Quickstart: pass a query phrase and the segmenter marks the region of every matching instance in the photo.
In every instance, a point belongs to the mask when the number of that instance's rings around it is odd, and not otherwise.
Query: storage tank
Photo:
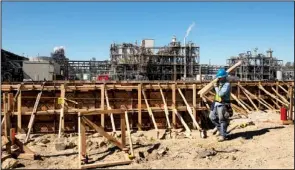
[[[282,71],[277,71],[276,74],[276,78],[278,81],[282,81],[283,80],[282,75]]]
[[[89,80],[90,76],[90,74],[83,74],[83,80]]]

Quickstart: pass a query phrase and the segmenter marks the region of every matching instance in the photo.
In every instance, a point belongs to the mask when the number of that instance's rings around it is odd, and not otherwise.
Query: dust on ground
[[[137,168],[157,169],[162,168],[233,168],[269,168],[294,169],[294,125],[282,125],[278,123],[268,123],[265,121],[277,121],[281,117],[276,113],[255,112],[250,114],[248,118],[234,117],[228,129],[231,135],[230,140],[222,142],[217,142],[217,137],[208,132],[208,137],[204,139],[200,137],[199,131],[194,130],[192,133],[192,139],[187,138],[179,130],[175,138],[167,134],[160,134],[166,138],[162,140],[156,139],[156,134],[154,130],[137,132],[132,133],[132,137],[135,156],[133,164],[109,167],[110,169]],[[32,140],[28,145],[31,150],[40,155],[42,160],[29,160],[17,159],[18,163],[17,168],[38,169],[71,169],[78,168],[78,134],[68,134],[63,138],[64,148],[59,151],[56,150],[55,145],[57,138],[57,134],[48,134],[46,135],[33,135]],[[87,136],[87,151],[92,161],[99,162],[125,160],[125,154],[98,134],[91,134]],[[23,140],[24,136],[17,136]],[[126,141],[128,145],[128,138]]]

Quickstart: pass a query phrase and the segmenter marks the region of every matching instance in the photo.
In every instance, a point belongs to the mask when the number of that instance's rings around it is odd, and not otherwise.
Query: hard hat
[[[216,75],[217,78],[220,78],[227,77],[228,74],[227,73],[224,69],[219,69]]]

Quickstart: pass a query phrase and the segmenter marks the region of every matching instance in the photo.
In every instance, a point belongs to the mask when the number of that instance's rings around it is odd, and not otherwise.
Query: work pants
[[[213,106],[209,115],[209,117],[212,122],[217,128],[219,131],[221,136],[226,137],[227,137],[227,129],[229,122],[229,116],[227,116],[226,111],[225,105],[216,105],[218,106]]]

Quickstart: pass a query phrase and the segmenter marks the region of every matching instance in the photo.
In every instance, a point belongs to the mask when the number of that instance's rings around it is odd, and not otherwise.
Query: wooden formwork
[[[90,116],[89,119],[95,123],[101,125],[106,130],[110,130],[114,131],[120,129],[120,117],[114,113],[122,109],[128,111],[128,115],[130,122],[130,128],[137,128],[141,130],[148,128],[176,128],[184,126],[198,128],[201,121],[201,115],[207,112],[213,99],[214,91],[210,92],[202,98],[196,93],[209,82],[166,82],[162,81],[154,82],[128,82],[124,81],[120,82],[83,82],[57,81],[55,82],[47,82],[42,87],[42,82],[38,83],[6,84],[2,84],[1,89],[3,93],[8,93],[12,95],[14,99],[11,103],[10,101],[12,125],[20,133],[28,132],[31,115],[36,114],[32,126],[32,132],[57,132],[62,133],[68,131],[78,131],[78,112],[89,111],[93,111],[104,114]],[[283,106],[289,109],[289,117],[293,119],[294,82],[279,82],[241,81],[241,82],[231,82],[232,87],[231,96],[234,111],[244,114],[259,110],[278,110]],[[37,95],[40,94],[40,100],[36,102]],[[4,116],[4,111],[2,108],[2,116]]]

